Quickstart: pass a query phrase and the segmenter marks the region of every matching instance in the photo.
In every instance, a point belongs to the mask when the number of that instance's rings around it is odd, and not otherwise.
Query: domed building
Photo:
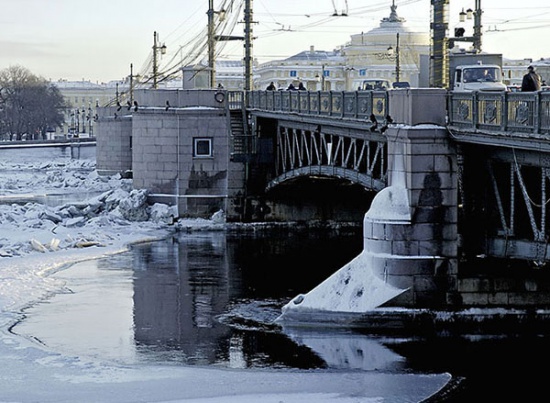
[[[351,36],[351,41],[343,47],[342,53],[347,65],[351,69],[349,81],[356,90],[364,79],[385,79],[391,82],[409,82],[412,87],[417,87],[419,83],[420,69],[420,55],[430,55],[430,32],[414,32],[405,26],[405,19],[398,16],[395,1],[392,1],[390,16],[382,19],[379,26],[365,33],[356,34]]]

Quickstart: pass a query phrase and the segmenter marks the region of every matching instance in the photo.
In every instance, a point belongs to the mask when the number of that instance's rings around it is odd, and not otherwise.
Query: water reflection
[[[152,362],[238,367],[321,368],[328,365],[311,347],[293,342],[273,322],[290,298],[313,287],[352,258],[361,247],[360,229],[353,229],[336,234],[325,231],[288,230],[271,231],[269,235],[210,233],[185,234],[164,241],[134,246],[130,252],[96,261],[82,262],[54,275],[65,281],[71,292],[55,296],[48,303],[29,308],[27,318],[13,331],[32,337],[53,348],[73,354],[83,353],[127,363]],[[118,318],[115,325],[110,317]]]
[[[365,335],[347,330],[329,329],[284,328],[284,332],[297,344],[307,346],[331,368],[344,369],[395,371],[404,369],[405,358],[384,345],[384,339],[373,337],[365,337]]]
[[[215,316],[226,309],[230,295],[230,266],[225,253],[226,248],[225,239],[218,233],[180,241],[176,238],[169,242],[158,243],[137,247],[134,251],[133,261],[134,273],[134,315],[135,339],[141,353],[147,355],[156,355],[164,351],[169,352],[177,360],[199,364],[211,364],[217,360],[218,346],[221,340],[228,337],[230,330],[216,321]]]
[[[238,367],[293,367],[304,368],[321,367],[325,365],[310,349],[294,344],[271,323],[280,313],[280,308],[293,293],[304,291],[348,259],[341,255],[346,249],[351,256],[360,245],[360,239],[354,231],[330,248],[325,248],[305,265],[298,255],[315,249],[328,240],[331,236],[302,232],[273,234],[268,238],[238,234],[210,233],[178,236],[169,242],[140,245],[133,249],[134,287],[134,316],[135,338],[140,356],[145,360],[163,360],[193,364]],[[292,249],[281,247],[281,241],[286,245],[290,238],[302,240]]]

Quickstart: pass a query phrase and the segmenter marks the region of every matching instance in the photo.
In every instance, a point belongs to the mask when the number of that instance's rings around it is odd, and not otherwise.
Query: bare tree
[[[64,99],[57,87],[41,77],[34,75],[26,68],[19,66],[12,66],[0,71],[0,134],[9,136],[10,140],[15,139],[20,140],[24,134],[33,139],[45,138],[49,128],[55,128],[61,126],[64,120],[63,115]]]

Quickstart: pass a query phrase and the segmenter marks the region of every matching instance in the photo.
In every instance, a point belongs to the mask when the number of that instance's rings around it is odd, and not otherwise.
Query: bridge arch
[[[387,176],[387,151],[386,138],[378,133],[362,130],[351,130],[344,128],[319,125],[313,128],[304,129],[298,126],[292,126],[288,125],[279,125],[275,141],[275,177],[269,181],[266,188],[268,190],[290,179],[302,177],[326,177],[346,180],[354,184],[358,184],[369,190],[379,191],[386,186]]]
[[[266,189],[268,191],[281,184],[284,182],[294,179],[308,177],[324,177],[345,180],[363,187],[368,190],[371,190],[377,192],[383,189],[386,185],[385,179],[376,178],[372,175],[358,172],[354,170],[348,169],[342,167],[325,165],[319,165],[317,166],[307,166],[289,170],[280,175],[268,182]]]

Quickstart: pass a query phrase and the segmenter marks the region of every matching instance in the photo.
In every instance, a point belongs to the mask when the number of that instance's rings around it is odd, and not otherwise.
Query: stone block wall
[[[132,114],[124,108],[117,112],[116,107],[98,108],[98,120],[96,124],[96,164],[97,170],[100,175],[113,175],[119,173],[124,175],[132,170]]]
[[[229,159],[230,134],[228,117],[224,108],[176,108],[167,110],[159,108],[140,108],[133,116],[133,150],[132,155],[134,176],[133,182],[134,188],[149,189],[151,200],[176,205],[180,216],[209,217],[215,212],[222,209],[227,213],[231,208],[230,199],[243,188],[244,172],[243,165],[231,163]],[[196,156],[195,151],[195,143],[197,139],[207,139],[211,142],[212,154],[208,156]]]
[[[230,162],[230,123],[225,92],[214,90],[134,90],[134,99],[137,103],[137,108],[124,106],[119,110],[115,107],[100,108],[97,130],[97,166],[99,174],[132,173],[134,189],[148,189],[151,201],[177,205],[180,216],[209,217],[217,210],[223,209],[230,219],[238,220],[240,216],[239,208],[243,194],[245,175],[244,164]],[[194,156],[194,141],[198,138],[211,140],[212,154],[208,156]]]

